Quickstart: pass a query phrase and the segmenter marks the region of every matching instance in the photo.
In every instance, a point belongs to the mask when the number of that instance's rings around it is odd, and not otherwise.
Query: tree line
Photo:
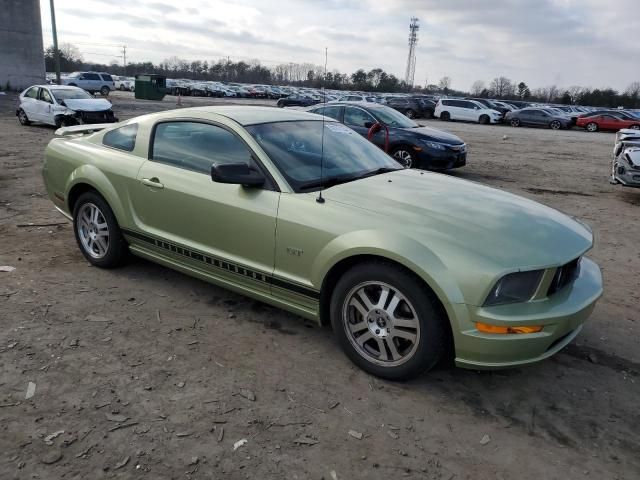
[[[113,62],[108,65],[83,61],[80,51],[73,45],[67,43],[60,46],[60,65],[63,72],[82,70],[108,71],[117,75],[132,76],[138,73],[152,73],[165,75],[169,78],[186,78],[194,80],[266,84],[282,84],[341,90],[345,89],[376,92],[408,92],[489,98],[563,104],[574,104],[601,107],[613,107],[640,108],[640,82],[632,82],[623,93],[608,87],[594,89],[578,86],[562,88],[555,85],[532,89],[524,82],[515,82],[504,76],[496,77],[488,83],[483,80],[474,81],[469,92],[451,89],[452,79],[447,76],[442,77],[437,84],[410,87],[402,80],[380,68],[368,70],[359,69],[350,75],[334,70],[325,73],[323,67],[309,63],[283,63],[267,68],[257,60],[247,61],[234,61],[229,58],[216,61],[189,61],[173,56],[157,64],[150,62],[128,63],[126,67]],[[53,46],[45,50],[45,65],[48,72],[55,71],[54,53]]]

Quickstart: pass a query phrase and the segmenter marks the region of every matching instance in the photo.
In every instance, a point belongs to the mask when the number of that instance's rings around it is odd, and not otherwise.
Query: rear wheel
[[[521,125],[521,121],[517,118],[514,118],[510,120],[510,125],[513,127],[518,127]]]
[[[556,120],[555,120],[551,122],[550,123],[549,125],[551,129],[558,130],[562,128],[562,125],[560,121]]]
[[[410,147],[406,146],[401,146],[396,148],[391,152],[391,156],[399,162],[403,166],[406,168],[416,168],[418,163],[417,158],[415,154]]]
[[[104,268],[113,268],[123,263],[127,254],[127,245],[113,213],[106,201],[96,192],[86,192],[80,196],[74,207],[73,213],[75,237],[82,253],[91,264]]]
[[[18,119],[21,125],[26,126],[30,125],[31,123],[23,109],[18,110]]]
[[[598,129],[598,125],[594,122],[590,122],[585,127],[588,132],[596,132]]]
[[[105,86],[102,86],[100,90],[100,94],[103,96],[108,96],[110,92],[110,91],[109,87]]]
[[[335,287],[331,301],[331,319],[334,333],[348,357],[363,370],[380,377],[392,380],[407,380],[433,367],[441,358],[445,350],[446,331],[444,325],[445,320],[439,310],[435,296],[410,273],[393,264],[373,262],[356,266],[344,274]]]
[[[416,112],[412,109],[408,109],[405,113],[405,114],[408,118],[412,119],[416,117]]]
[[[485,125],[490,123],[490,119],[488,115],[481,115],[479,118],[479,123]]]
[[[450,113],[445,111],[446,112],[441,112],[440,117],[441,120],[445,121],[449,121],[451,117],[450,118]]]

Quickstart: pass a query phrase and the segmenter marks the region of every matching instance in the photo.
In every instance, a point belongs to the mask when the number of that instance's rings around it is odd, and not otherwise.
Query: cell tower
[[[407,62],[405,77],[405,81],[409,86],[413,86],[414,82],[416,58],[416,54],[415,50],[418,39],[419,23],[419,19],[416,17],[411,17],[410,30],[408,41],[409,47],[409,52]]]

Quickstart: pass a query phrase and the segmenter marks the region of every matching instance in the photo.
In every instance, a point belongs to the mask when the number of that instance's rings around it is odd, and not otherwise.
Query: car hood
[[[418,128],[405,128],[397,129],[422,137],[426,140],[432,140],[451,145],[463,144],[464,142],[460,138],[453,134],[432,128],[423,126]]]
[[[513,194],[447,175],[407,169],[370,177],[328,188],[323,194],[328,201],[339,202],[355,209],[366,210],[370,228],[382,228],[410,236],[422,243],[437,254],[472,255],[505,269],[531,269],[563,264],[578,257],[592,246],[592,233],[587,226],[554,209]]]
[[[108,110],[112,108],[112,104],[108,100],[102,99],[68,99],[64,101],[65,105],[70,109],[76,111],[101,111]]]

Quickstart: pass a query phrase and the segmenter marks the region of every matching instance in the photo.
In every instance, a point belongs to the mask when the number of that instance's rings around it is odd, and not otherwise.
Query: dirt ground
[[[0,479],[99,479],[103,478],[194,479],[354,479],[358,478],[475,479],[640,479],[640,308],[639,191],[608,185],[607,178],[614,134],[486,126],[428,121],[424,123],[459,134],[470,146],[469,165],[452,174],[524,195],[583,219],[593,227],[597,242],[591,256],[600,264],[606,281],[605,292],[585,330],[574,343],[553,358],[536,366],[500,372],[467,371],[444,365],[414,381],[402,383],[383,382],[355,368],[339,350],[330,330],[306,323],[299,318],[137,258],[116,271],[91,268],[77,249],[71,227],[46,198],[40,172],[44,148],[54,131],[44,126],[21,127],[14,115],[16,95],[0,96],[0,265],[16,266],[15,272],[0,272]],[[129,93],[111,96],[120,118],[175,107],[174,97],[161,102],[135,102]],[[182,99],[184,105],[216,103],[206,99]],[[36,386],[33,398],[25,399],[30,381]],[[234,451],[234,443],[247,440]]]

